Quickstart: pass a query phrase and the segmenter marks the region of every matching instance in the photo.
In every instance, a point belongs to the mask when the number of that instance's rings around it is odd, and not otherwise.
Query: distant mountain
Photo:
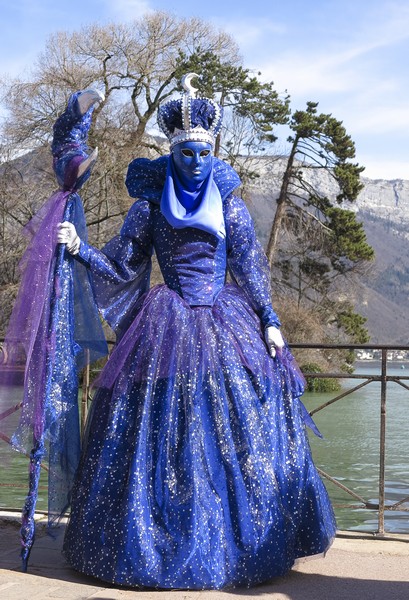
[[[395,180],[370,179],[363,177],[364,187],[356,202],[344,207],[356,212],[358,218],[364,225],[368,241],[375,251],[375,261],[368,277],[361,282],[356,298],[352,299],[358,312],[367,318],[367,325],[372,342],[390,344],[409,344],[409,181],[399,179]],[[259,169],[260,178],[249,188],[247,202],[254,219],[262,243],[266,245],[275,210],[275,204],[285,163],[285,160],[270,161],[261,159]],[[336,189],[331,176],[318,170],[308,177],[318,189],[331,197],[335,195]]]

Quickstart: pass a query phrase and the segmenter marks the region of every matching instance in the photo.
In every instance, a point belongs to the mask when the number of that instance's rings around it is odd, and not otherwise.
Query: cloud
[[[356,92],[364,89],[368,86],[382,86],[385,80],[392,80],[384,66],[382,57],[376,56],[377,51],[388,45],[385,39],[377,42],[370,40],[366,43],[351,44],[344,48],[334,51],[329,48],[324,48],[320,51],[315,52],[303,51],[301,49],[284,52],[277,57],[266,57],[260,65],[260,69],[265,77],[273,79],[281,87],[285,86],[291,93],[304,95],[314,93],[339,93]]]
[[[260,41],[270,37],[283,36],[288,33],[288,26],[281,22],[265,18],[251,18],[244,20],[232,20],[230,19],[226,22],[218,19],[220,26],[235,39],[238,43],[242,52],[246,53],[251,53],[254,47],[258,55],[260,54]]]
[[[402,104],[393,106],[389,104],[381,104],[371,107],[362,106],[362,110],[357,110],[350,112],[347,121],[344,121],[348,129],[352,129],[357,134],[368,133],[372,133],[376,132],[377,135],[392,134],[400,136],[403,132],[407,132],[409,128],[409,108],[406,102],[402,102]]]
[[[400,179],[409,180],[409,162],[397,159],[374,158],[371,154],[365,155],[360,156],[360,163],[365,165],[365,170],[361,176],[372,179],[384,179],[389,180]]]
[[[250,57],[255,67],[261,71],[265,79],[273,80],[279,89],[288,89],[289,94],[307,96],[325,94],[354,93],[364,90],[366,86],[376,86],[382,78],[390,79],[387,69],[388,54],[399,52],[398,47],[409,40],[409,6],[402,3],[392,3],[386,2],[380,7],[354,14],[356,21],[351,20],[350,27],[339,26],[335,15],[331,15],[328,8],[328,25],[325,30],[309,22],[307,33],[300,22],[291,25],[268,19],[248,19],[244,24],[242,20],[230,22],[228,29],[237,40],[246,57]],[[398,60],[405,60],[405,56],[399,56]]]
[[[114,18],[125,21],[138,18],[152,11],[153,9],[149,0],[104,0],[105,8]]]

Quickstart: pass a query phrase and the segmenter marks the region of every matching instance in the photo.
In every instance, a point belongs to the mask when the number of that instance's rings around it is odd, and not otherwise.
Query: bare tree
[[[159,105],[176,91],[178,82],[175,76],[181,52],[194,52],[199,48],[216,53],[222,58],[233,63],[238,61],[237,46],[229,35],[198,19],[182,19],[164,12],[156,12],[128,24],[90,25],[72,34],[61,32],[51,36],[44,51],[37,60],[29,77],[2,82],[1,98],[8,112],[2,131],[2,142],[16,155],[50,145],[53,123],[64,108],[71,93],[91,86],[100,89],[105,94],[105,101],[94,111],[94,124],[90,134],[90,147],[99,147],[99,158],[91,180],[83,191],[83,199],[92,241],[99,245],[115,230],[129,207],[130,202],[123,183],[126,166],[134,156],[158,156],[166,151],[165,141],[146,134],[158,134],[153,119]],[[22,185],[30,187],[24,175]]]

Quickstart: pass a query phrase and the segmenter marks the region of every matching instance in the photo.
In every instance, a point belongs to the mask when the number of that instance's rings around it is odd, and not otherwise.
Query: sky
[[[356,145],[356,161],[365,167],[364,176],[376,179],[409,179],[409,146],[407,142],[409,129],[409,2],[405,0],[315,0],[311,2],[295,0],[207,0],[203,2],[179,0],[71,0],[64,2],[48,0],[0,0],[0,18],[2,34],[0,38],[0,75],[24,76],[44,49],[48,37],[58,31],[75,31],[91,23],[126,22],[152,11],[164,10],[181,17],[200,17],[232,35],[239,47],[244,67],[261,73],[262,81],[274,81],[277,91],[290,93],[292,109],[303,109],[307,101],[319,102],[319,111],[331,114],[343,123]]]

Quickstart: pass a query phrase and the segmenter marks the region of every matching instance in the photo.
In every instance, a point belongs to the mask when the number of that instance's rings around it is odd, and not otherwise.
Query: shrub
[[[337,379],[329,378],[321,378],[307,377],[307,384],[306,391],[319,393],[324,392],[333,392],[341,390],[341,384]],[[315,363],[306,363],[301,365],[301,370],[304,374],[307,373],[322,373],[323,371],[319,364]]]

